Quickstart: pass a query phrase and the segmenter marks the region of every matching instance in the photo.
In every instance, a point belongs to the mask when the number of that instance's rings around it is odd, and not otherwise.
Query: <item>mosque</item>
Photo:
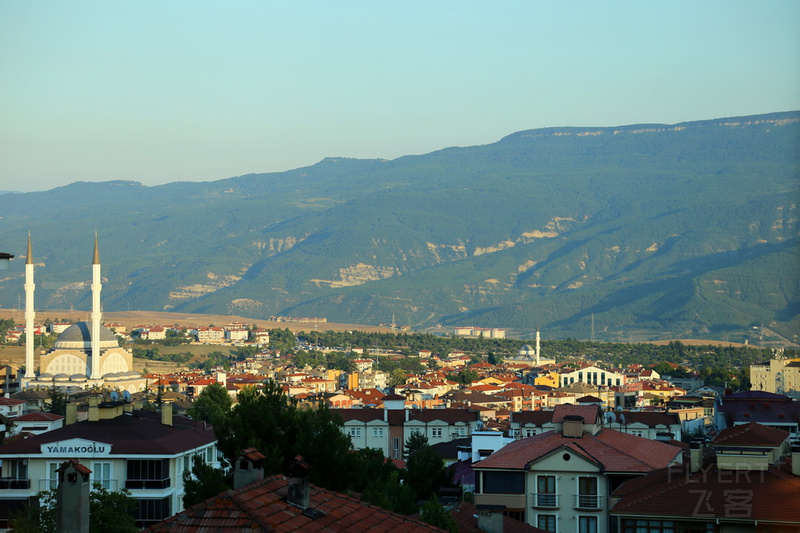
[[[132,352],[120,346],[117,337],[101,323],[100,293],[102,289],[98,241],[95,235],[92,269],[92,304],[91,321],[74,324],[61,333],[55,343],[54,348],[41,354],[38,375],[35,371],[34,350],[34,321],[35,317],[34,298],[34,269],[31,240],[29,235],[26,261],[25,284],[26,355],[24,376],[20,379],[22,388],[35,387],[55,387],[67,389],[87,389],[99,387],[134,393],[145,390],[147,380],[133,369]]]
[[[504,363],[513,364],[524,364],[531,367],[537,367],[555,364],[555,359],[543,359],[541,356],[541,341],[539,328],[537,328],[536,335],[536,343],[535,348],[527,344],[522,346],[516,356],[503,358]]]

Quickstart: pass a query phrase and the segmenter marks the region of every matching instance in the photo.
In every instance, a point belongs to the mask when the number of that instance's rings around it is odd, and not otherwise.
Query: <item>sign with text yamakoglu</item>
[[[55,442],[42,444],[40,448],[43,455],[50,457],[69,457],[73,458],[106,456],[111,453],[112,444],[99,442],[78,438]]]

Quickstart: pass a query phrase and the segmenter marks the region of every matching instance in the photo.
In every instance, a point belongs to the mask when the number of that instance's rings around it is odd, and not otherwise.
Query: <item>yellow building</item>
[[[762,391],[786,395],[795,398],[800,398],[800,359],[785,359],[780,357],[776,357],[768,361],[756,364],[750,366],[750,372],[751,390]]]

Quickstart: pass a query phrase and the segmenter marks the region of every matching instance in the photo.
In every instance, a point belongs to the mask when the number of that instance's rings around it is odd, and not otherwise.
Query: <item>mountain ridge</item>
[[[87,277],[77,234],[100,230],[104,274],[110,278],[103,294],[105,307],[123,310],[126,305],[163,310],[232,313],[259,318],[272,315],[325,316],[338,322],[388,323],[393,315],[420,329],[474,321],[485,327],[506,327],[513,333],[549,326],[554,336],[655,339],[700,336],[740,341],[752,335],[753,325],[768,324],[783,340],[793,341],[798,329],[798,285],[792,271],[798,257],[797,217],[800,111],[662,125],[635,125],[604,128],[545,128],[516,132],[488,145],[446,148],[427,154],[387,160],[332,157],[311,166],[278,173],[250,174],[209,182],[179,182],[151,187],[128,181],[80,182],[44,192],[0,196],[2,242],[19,242],[30,228],[34,236],[34,258],[41,254],[48,266],[36,272],[53,288],[67,278]],[[61,302],[87,306],[87,294],[66,283],[36,295],[53,308]],[[0,282],[0,298],[20,297],[20,270]],[[70,228],[75,237],[49,235],[54,227]]]

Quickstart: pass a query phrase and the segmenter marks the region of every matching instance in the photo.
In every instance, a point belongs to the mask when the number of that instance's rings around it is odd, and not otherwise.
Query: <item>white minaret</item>
[[[101,312],[100,303],[100,294],[102,289],[101,280],[101,269],[99,255],[98,238],[96,232],[95,236],[93,262],[92,263],[92,281],[91,288],[92,292],[91,335],[91,362],[89,379],[99,379],[100,339]]]
[[[535,362],[536,366],[540,366],[540,332],[538,327],[537,326],[536,336],[535,357]]]
[[[31,379],[35,377],[34,368],[34,344],[35,340],[34,323],[35,316],[34,295],[35,288],[34,277],[34,266],[32,254],[32,246],[30,233],[29,232],[25,271],[25,282],[24,287],[26,298],[25,314],[26,326],[26,342],[25,373],[24,377]]]

